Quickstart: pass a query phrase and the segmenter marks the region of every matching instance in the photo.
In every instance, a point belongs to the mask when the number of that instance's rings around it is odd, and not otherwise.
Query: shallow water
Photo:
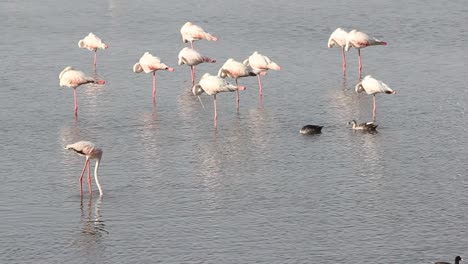
[[[466,61],[468,10],[464,1],[374,1],[370,4],[352,0],[345,4],[335,1],[245,1],[220,4],[214,1],[153,2],[147,1],[4,1],[0,2],[2,22],[0,111],[2,156],[0,178],[0,259],[2,263],[189,263],[352,263],[377,261],[381,263],[429,263],[438,260],[452,261],[456,255],[467,255],[468,185],[466,181],[468,149],[466,108],[468,96]],[[256,78],[243,78],[238,81],[249,88],[241,94],[241,110],[236,114],[235,94],[219,94],[218,99],[219,125],[214,129],[212,97],[201,95],[205,110],[190,92],[190,72],[188,66],[177,66],[177,54],[185,45],[178,31],[185,21],[193,21],[220,38],[218,42],[196,41],[195,47],[219,63],[197,66],[197,77],[206,72],[214,73],[229,56],[241,61],[256,50],[269,56],[283,67],[280,72],[271,71],[263,80],[265,97],[259,102]],[[348,73],[343,79],[340,50],[325,47],[329,36],[336,27],[357,28],[388,42],[388,46],[362,49],[364,74],[371,74],[397,90],[397,95],[377,95],[379,129],[377,134],[355,133],[345,124],[352,119],[367,121],[371,118],[372,97],[353,93],[358,78],[356,50],[348,52]],[[100,177],[105,195],[100,200],[96,186],[92,198],[87,193],[80,199],[78,179],[84,159],[63,149],[65,145],[80,140],[91,140],[104,149]],[[88,85],[78,88],[79,118],[74,120],[72,90],[58,88],[58,74],[68,64],[106,80],[105,86]],[[151,74],[133,74],[132,66],[146,50],[158,56],[176,72],[157,72],[157,105],[151,104]],[[92,31],[109,44],[109,49],[98,52],[97,72],[93,73],[92,52],[77,48],[77,41]],[[323,134],[303,137],[298,130],[305,124],[323,124]]]

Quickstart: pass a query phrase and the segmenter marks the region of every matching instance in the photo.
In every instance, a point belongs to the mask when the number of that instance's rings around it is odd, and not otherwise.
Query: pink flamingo
[[[148,52],[145,52],[141,58],[140,58],[138,63],[134,64],[133,69],[134,73],[141,73],[143,70],[146,74],[152,72],[153,78],[153,88],[152,95],[153,103],[155,103],[156,93],[156,71],[161,70],[166,70],[171,72],[175,71],[174,68],[169,67],[165,64],[161,62],[160,58],[156,57],[152,55]]]
[[[96,70],[97,58],[97,49],[107,49],[108,45],[102,42],[102,40],[94,34],[93,33],[89,33],[86,37],[82,39],[78,42],[78,46],[81,48],[85,48],[91,51],[94,51],[94,67]]]
[[[340,47],[342,51],[343,67],[343,74],[346,75],[346,60],[345,51],[346,41],[348,33],[344,30],[340,28],[337,28],[331,35],[328,41],[328,48],[332,48],[335,44],[336,45]]]
[[[217,93],[224,92],[230,92],[244,90],[247,88],[244,86],[233,85],[227,82],[219,76],[211,75],[209,73],[205,73],[200,80],[199,83],[192,87],[192,91],[194,95],[199,95],[205,92],[209,95],[213,95],[214,101],[214,122],[215,128],[217,125],[217,108],[216,97]]]
[[[205,39],[209,41],[217,41],[218,39],[219,38],[213,36],[209,33],[205,32],[203,28],[190,22],[186,22],[181,28],[180,32],[182,36],[183,43],[190,42],[192,49],[194,48],[193,43],[194,41],[198,40]]]
[[[358,50],[359,62],[359,73],[360,79],[362,76],[362,69],[361,54],[360,49],[363,48],[370,46],[379,45],[387,45],[387,43],[369,36],[366,33],[355,30],[353,30],[348,33],[346,40],[345,50],[348,51],[352,47],[356,48]]]
[[[376,79],[369,75],[366,75],[361,81],[357,83],[355,87],[355,91],[358,93],[363,92],[363,91],[370,95],[373,95],[373,120],[375,123],[376,119],[376,93],[396,94],[396,91],[392,90],[388,85]]]
[[[278,64],[274,62],[269,58],[255,51],[248,59],[244,60],[243,64],[251,68],[253,73],[255,73],[257,76],[259,87],[259,93],[261,97],[263,94],[263,92],[261,80],[261,75],[263,76],[267,74],[268,69],[275,70],[280,70],[281,68]]]
[[[95,78],[86,76],[83,72],[75,70],[72,66],[66,66],[59,75],[60,84],[60,87],[69,87],[74,89],[74,109],[75,117],[77,117],[78,113],[77,93],[76,88],[83,84],[91,83],[100,84],[105,84],[105,80],[96,80]]]
[[[218,71],[218,76],[224,79],[224,78],[228,77],[236,79],[235,80],[236,86],[238,86],[238,78],[250,76],[255,76],[257,75],[253,72],[251,67],[247,66],[240,62],[236,61],[233,58],[229,58]],[[238,89],[236,92],[237,111],[239,111],[240,101],[240,97]]]
[[[71,149],[77,153],[81,156],[85,156],[86,160],[80,177],[80,192],[81,196],[83,195],[82,188],[82,179],[86,168],[88,168],[88,174],[87,178],[89,190],[89,194],[92,195],[91,179],[90,170],[90,159],[96,159],[94,174],[95,180],[99,190],[100,196],[104,195],[103,194],[102,189],[98,179],[98,171],[103,151],[95,146],[94,143],[87,141],[80,141],[75,143],[67,145],[64,149]]]
[[[195,83],[195,65],[206,62],[210,63],[214,63],[217,61],[214,59],[212,59],[208,57],[204,56],[197,51],[192,48],[185,47],[179,52],[178,57],[178,65],[182,65],[185,64],[190,66],[191,67],[191,71],[192,87]]]

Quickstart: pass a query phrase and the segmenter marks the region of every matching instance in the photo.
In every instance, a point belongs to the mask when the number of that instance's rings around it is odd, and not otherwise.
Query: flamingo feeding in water
[[[87,178],[90,196],[92,194],[91,180],[90,169],[90,159],[96,159],[94,174],[96,184],[99,190],[100,196],[104,195],[103,194],[102,189],[98,179],[98,171],[103,152],[102,149],[96,147],[93,142],[85,141],[80,141],[75,143],[67,145],[64,149],[69,149],[74,151],[80,155],[87,157],[79,180],[80,182],[80,192],[81,196],[83,195],[82,188],[82,178],[87,167],[88,169],[88,174]]]
[[[172,72],[174,71],[174,68],[172,68],[161,62],[160,58],[156,57],[152,55],[148,52],[145,52],[141,58],[140,58],[138,63],[134,64],[133,69],[134,73],[141,73],[143,70],[146,74],[152,72],[153,78],[153,88],[152,95],[153,103],[155,103],[156,95],[156,71],[161,70],[166,70]]]
[[[363,92],[363,91],[370,95],[373,95],[373,120],[375,123],[376,119],[376,93],[396,94],[396,91],[392,90],[388,85],[376,79],[369,75],[366,75],[360,82],[356,84],[355,89],[357,93]]]
[[[261,97],[263,94],[263,90],[260,76],[266,75],[269,69],[274,70],[280,70],[281,68],[278,64],[274,62],[269,58],[255,51],[248,59],[244,60],[243,64],[251,68],[252,72],[256,74],[257,76],[259,87],[259,93]]]
[[[218,39],[217,37],[213,36],[209,33],[205,32],[203,28],[190,22],[187,22],[181,27],[180,32],[182,36],[182,41],[185,43],[189,41],[192,49],[194,48],[193,43],[194,41],[198,40],[205,39],[209,41],[217,41]]]
[[[361,49],[369,46],[380,45],[387,45],[387,42],[379,40],[366,34],[366,33],[355,30],[351,30],[348,34],[346,38],[346,42],[345,49],[347,52],[352,47],[356,48],[358,50],[359,64],[359,76],[361,79],[362,75],[362,70]]]
[[[73,88],[74,92],[74,110],[75,116],[76,118],[78,114],[78,110],[77,93],[76,88],[83,84],[91,83],[100,84],[105,84],[105,80],[98,80],[92,77],[90,77],[86,76],[83,72],[75,70],[72,66],[67,66],[59,75],[60,84],[59,82],[60,87],[68,87]]]
[[[224,78],[229,77],[235,79],[236,86],[238,86],[238,78],[251,76],[255,76],[258,75],[254,73],[251,67],[247,66],[240,62],[233,59],[234,58],[229,58],[218,71],[218,76],[224,79]],[[237,89],[236,91],[237,112],[238,110],[239,112],[240,98],[239,92]]]
[[[181,65],[185,64],[190,66],[191,68],[191,74],[192,88],[195,83],[195,65],[206,62],[210,63],[214,63],[217,61],[214,59],[212,59],[208,57],[204,56],[194,49],[189,47],[185,47],[179,52],[178,57],[178,64]]]
[[[192,87],[192,91],[194,95],[199,95],[204,92],[209,95],[213,95],[214,101],[214,122],[215,128],[217,125],[217,110],[216,95],[221,92],[232,92],[240,90],[244,90],[247,88],[244,86],[239,86],[228,83],[222,78],[218,76],[212,75],[205,73],[200,80],[199,83]]]
[[[345,51],[346,41],[348,33],[344,30],[340,28],[337,28],[331,35],[328,41],[328,48],[331,48],[336,45],[340,47],[342,51],[343,69],[343,73],[345,76],[346,72],[346,58]]]
[[[102,42],[102,40],[94,34],[93,33],[89,33],[86,37],[82,39],[78,42],[78,46],[81,48],[85,48],[91,51],[94,51],[94,61],[93,66],[94,64],[94,69],[96,69],[97,59],[97,49],[107,49],[108,45]]]

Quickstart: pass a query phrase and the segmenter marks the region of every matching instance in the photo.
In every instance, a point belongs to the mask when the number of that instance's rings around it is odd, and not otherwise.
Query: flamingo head
[[[192,87],[192,92],[193,94],[199,96],[197,95],[201,95],[204,91],[200,84],[197,84]]]

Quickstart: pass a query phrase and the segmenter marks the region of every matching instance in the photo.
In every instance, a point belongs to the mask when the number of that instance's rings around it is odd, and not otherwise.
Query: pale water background
[[[110,1],[32,1],[0,0],[1,33],[0,48],[0,146],[0,263],[429,263],[439,260],[453,261],[456,254],[468,257],[468,184],[467,89],[468,6],[465,0],[435,1],[284,1]],[[271,71],[264,79],[265,95],[260,104],[256,78],[244,78],[239,81],[249,89],[241,93],[241,110],[236,114],[234,93],[218,95],[219,127],[214,130],[212,97],[202,95],[206,111],[189,91],[190,72],[188,66],[177,66],[177,54],[186,44],[182,44],[179,29],[187,21],[193,21],[220,38],[218,42],[196,41],[195,47],[206,55],[216,58],[218,63],[198,66],[197,77],[206,72],[215,73],[228,57],[242,60],[256,50],[269,56],[284,68],[278,72]],[[348,52],[348,77],[343,80],[340,50],[326,48],[329,35],[336,27],[357,28],[388,42],[388,46],[362,49],[364,72],[382,80],[399,92],[395,95],[381,95],[377,97],[379,134],[355,133],[345,124],[350,120],[368,121],[371,117],[371,96],[355,94],[353,88],[358,79],[356,50]],[[111,47],[98,53],[97,75],[107,81],[106,86],[85,86],[78,88],[79,118],[74,120],[72,89],[58,87],[58,74],[68,64],[93,75],[92,52],[77,48],[77,41],[93,31]],[[85,191],[82,204],[77,183],[84,159],[62,148],[77,140],[91,140],[104,149],[100,176],[105,196],[100,200],[95,185],[92,200]],[[177,72],[157,72],[157,106],[151,104],[151,75],[132,73],[132,66],[146,50],[156,54]],[[320,124],[325,126],[320,136],[304,136],[297,133],[304,124]]]

